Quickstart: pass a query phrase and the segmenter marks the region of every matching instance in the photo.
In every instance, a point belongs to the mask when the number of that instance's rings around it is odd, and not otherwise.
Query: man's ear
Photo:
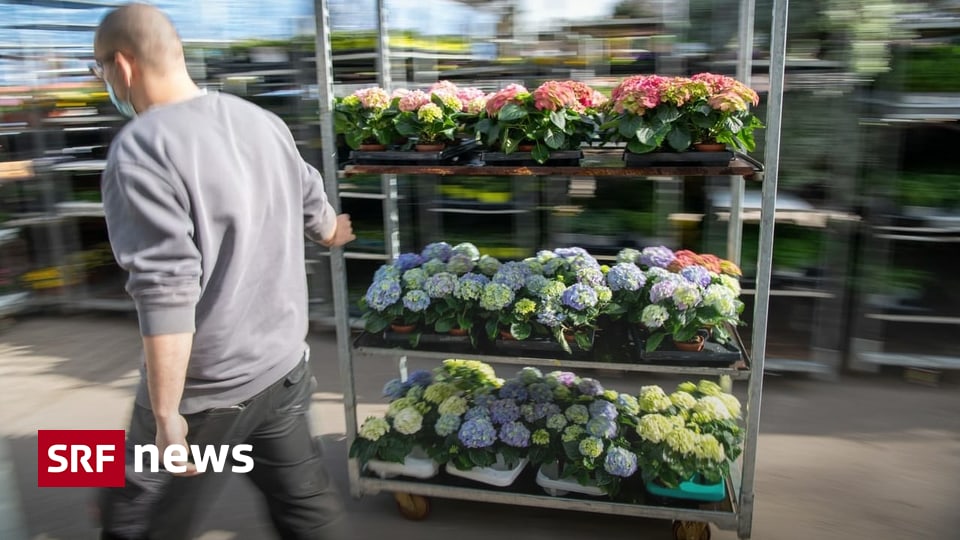
[[[114,61],[117,68],[119,77],[123,80],[126,88],[130,88],[135,69],[135,62],[133,58],[127,55],[122,52],[118,51],[115,55]]]

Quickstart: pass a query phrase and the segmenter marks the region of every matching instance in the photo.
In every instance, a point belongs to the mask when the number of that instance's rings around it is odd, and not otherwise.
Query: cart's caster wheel
[[[406,518],[410,520],[417,521],[425,519],[430,513],[430,503],[428,498],[422,496],[408,493],[396,492],[394,496],[399,512]]]
[[[679,521],[673,521],[673,532],[675,540],[710,540],[711,536],[711,530],[708,523],[701,522]]]

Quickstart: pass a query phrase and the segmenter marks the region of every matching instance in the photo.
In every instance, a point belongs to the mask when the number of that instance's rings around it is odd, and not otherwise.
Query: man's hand
[[[178,414],[166,420],[157,420],[157,433],[155,442],[159,452],[161,461],[167,448],[172,445],[179,445],[187,451],[189,460],[189,446],[186,440],[186,436],[188,431],[188,424],[183,416]],[[188,477],[200,474],[197,470],[195,465],[186,461],[179,461],[172,464],[187,468],[184,472],[177,472],[169,471],[175,476]]]
[[[337,216],[335,232],[330,239],[326,239],[320,243],[326,247],[337,247],[342,246],[356,239],[354,232],[353,234],[352,223],[349,214],[341,214]]]

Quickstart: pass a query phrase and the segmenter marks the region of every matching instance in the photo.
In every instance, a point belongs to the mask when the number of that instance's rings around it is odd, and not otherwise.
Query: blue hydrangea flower
[[[493,277],[493,283],[497,283],[508,286],[511,290],[516,291],[522,288],[525,284],[529,269],[521,263],[511,261],[502,265]]]
[[[449,260],[453,253],[453,248],[447,242],[438,242],[429,244],[424,248],[421,254],[424,260],[437,259],[445,263]]]
[[[425,261],[419,254],[413,253],[404,253],[399,255],[392,265],[400,272],[403,272],[418,267]]]
[[[462,444],[467,448],[486,448],[491,446],[497,441],[497,432],[491,421],[485,417],[477,417],[466,421],[461,426],[458,433],[458,437]]]
[[[473,273],[467,273],[460,277],[454,291],[454,297],[462,300],[475,301],[479,300],[482,295],[484,287],[489,280],[486,276]]]
[[[594,417],[587,422],[586,429],[587,433],[594,437],[611,439],[617,436],[617,426],[616,422],[608,418],[602,417]]]
[[[431,298],[445,298],[451,296],[456,288],[459,279],[452,273],[442,272],[431,276],[427,279],[424,285],[424,289]]]
[[[514,293],[512,289],[505,285],[497,283],[490,283],[485,286],[481,297],[480,304],[481,308],[488,311],[501,311],[512,303],[514,299]]]
[[[468,242],[457,244],[457,246],[452,247],[453,254],[458,255],[464,255],[468,257],[473,261],[478,261],[480,257],[479,249],[473,244]]]
[[[404,308],[412,312],[424,312],[430,305],[430,297],[423,290],[410,290],[403,298]]]
[[[588,270],[600,270],[600,263],[592,257],[585,256],[581,257],[577,257],[569,260],[570,267],[579,274],[581,272]]]
[[[603,400],[596,400],[590,404],[588,408],[590,413],[591,417],[599,417],[606,418],[610,420],[615,420],[618,416],[618,412],[616,406],[611,402]]]
[[[433,376],[430,371],[422,370],[417,370],[412,372],[408,375],[407,382],[408,388],[412,386],[420,386],[425,387],[430,386],[433,382]]]
[[[684,268],[680,271],[680,275],[690,282],[704,288],[709,286],[712,281],[712,277],[710,271],[699,265],[692,265]]]
[[[666,268],[676,259],[673,251],[663,246],[657,247],[648,247],[643,249],[639,258],[639,264],[650,267],[655,267]]]
[[[422,268],[428,277],[439,273],[446,272],[446,263],[438,259],[430,259],[422,265]]]
[[[529,276],[526,280],[525,285],[526,290],[535,296],[539,296],[541,292],[549,282],[548,278],[542,275],[537,274]]]
[[[531,434],[528,428],[520,422],[511,422],[503,425],[500,430],[499,437],[506,445],[517,448],[525,448],[529,446]]]
[[[554,403],[528,403],[521,407],[521,414],[526,422],[533,423],[557,414],[561,414],[562,411],[558,405]]]
[[[619,264],[622,263],[635,264],[639,260],[640,254],[638,250],[630,248],[625,248],[619,252],[616,258],[616,262]]]
[[[607,284],[612,291],[636,291],[643,287],[646,283],[646,276],[634,263],[620,263],[611,268],[606,277]]]
[[[560,271],[568,265],[567,261],[565,259],[557,257],[558,258],[551,259],[547,261],[543,264],[543,274],[546,276],[554,276]]]
[[[457,415],[441,415],[437,420],[434,427],[437,434],[442,437],[445,437],[457,432],[461,425],[461,418]]]
[[[567,248],[559,248],[554,250],[554,252],[558,257],[567,258],[574,258],[578,256],[589,256],[587,252],[583,248],[577,247],[571,247]]]
[[[636,454],[620,447],[613,447],[608,450],[604,463],[604,469],[611,475],[625,478],[633,475],[637,472],[638,460]]]
[[[528,389],[529,396],[532,401],[539,403],[546,403],[552,401],[553,397],[553,392],[549,385],[545,383],[534,383],[529,386]]]
[[[407,390],[406,385],[398,379],[392,379],[385,384],[383,388],[383,395],[391,400],[395,400],[403,397]]]
[[[566,319],[565,315],[557,310],[556,306],[545,304],[537,315],[537,322],[549,328],[555,328],[561,326]]]
[[[386,279],[378,281],[374,281],[370,286],[365,296],[366,303],[372,309],[381,312],[387,309],[400,300],[402,290],[399,280],[393,279]]]
[[[474,406],[467,411],[464,416],[465,420],[472,420],[478,418],[485,418],[489,419],[490,413],[487,408],[478,406]]]
[[[447,268],[448,272],[458,275],[462,275],[472,271],[476,264],[469,256],[462,254],[453,254],[447,264]]]
[[[403,273],[402,278],[403,284],[408,290],[415,289],[422,289],[427,278],[426,272],[421,268],[413,268]]]
[[[667,277],[655,283],[651,288],[649,296],[651,303],[658,304],[664,300],[672,297],[678,285],[678,282],[675,278]]]
[[[475,394],[473,399],[475,406],[483,407],[489,409],[493,402],[499,398],[495,394],[491,393],[482,393],[480,394]]]
[[[596,397],[604,393],[604,389],[600,382],[595,379],[589,378],[582,378],[578,384],[578,389],[582,395]]]
[[[597,305],[598,299],[596,291],[591,287],[577,283],[567,288],[562,297],[563,304],[578,311],[582,311]]]
[[[521,380],[508,380],[499,390],[499,397],[502,399],[513,400],[519,403],[526,401],[528,397],[528,392],[526,387]]]
[[[520,408],[514,400],[510,399],[502,399],[494,401],[490,407],[490,417],[494,423],[500,425],[515,421],[520,418]]]
[[[399,279],[402,273],[395,267],[391,264],[382,266],[374,273],[374,281],[390,280],[395,279]]]
[[[488,255],[483,255],[480,259],[477,266],[482,273],[487,276],[492,276],[496,274],[501,265],[500,261],[495,258]]]

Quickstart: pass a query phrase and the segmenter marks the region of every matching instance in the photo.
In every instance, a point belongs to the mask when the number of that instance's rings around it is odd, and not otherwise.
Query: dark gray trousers
[[[185,416],[189,426],[187,441],[191,445],[250,444],[254,469],[246,474],[264,496],[274,526],[282,540],[338,540],[346,538],[344,513],[341,499],[324,466],[321,444],[311,436],[308,414],[312,394],[317,384],[309,369],[308,362],[303,361],[285,377],[255,397],[234,407],[212,410]],[[135,406],[127,436],[126,487],[102,490],[99,500],[103,539],[144,540],[186,540],[192,537],[194,525],[202,515],[218,498],[228,474],[208,471],[195,477],[176,477],[162,470],[158,473],[134,471],[134,445],[155,443],[156,427],[152,412],[140,406]]]

